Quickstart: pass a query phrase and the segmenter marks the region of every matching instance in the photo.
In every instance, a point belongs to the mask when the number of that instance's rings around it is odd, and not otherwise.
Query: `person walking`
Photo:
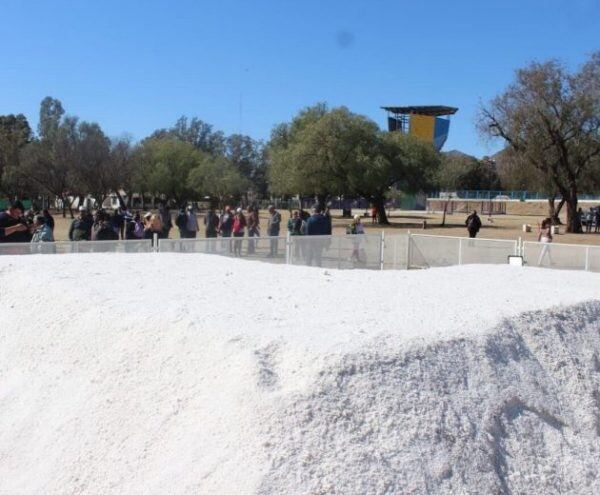
[[[236,239],[234,242],[234,256],[241,256],[242,245],[242,241],[241,239],[244,235],[244,231],[246,227],[246,219],[243,213],[241,208],[237,208],[232,229],[233,235]]]
[[[467,217],[465,224],[469,233],[469,238],[475,238],[480,229],[482,225],[480,218],[477,214],[477,212],[475,209],[472,214]]]
[[[269,217],[268,218],[267,231],[267,235],[272,238],[270,241],[270,250],[269,257],[273,257],[277,255],[278,247],[278,238],[280,231],[281,215],[272,204],[268,208]]]
[[[259,236],[260,233],[258,207],[250,206],[247,209],[247,223],[248,237],[253,238]],[[249,254],[254,254],[256,247],[256,241],[253,239],[249,239],[248,243],[247,252]]]
[[[24,207],[20,201],[14,201],[9,203],[9,208],[5,211],[0,213],[0,243],[6,243],[29,242],[31,239],[31,234],[29,228],[23,219]]]
[[[538,238],[538,242],[543,244],[540,251],[540,254],[537,261],[537,266],[541,266],[544,259],[547,255],[550,266],[552,264],[552,260],[549,243],[550,245],[553,241],[552,228],[552,219],[548,217],[549,218],[544,219],[539,227]]]

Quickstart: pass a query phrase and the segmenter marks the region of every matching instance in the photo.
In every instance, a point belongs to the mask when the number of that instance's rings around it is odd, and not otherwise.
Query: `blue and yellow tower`
[[[459,109],[452,107],[436,105],[432,106],[383,107],[382,108],[388,112],[388,131],[398,131],[418,137],[433,144],[438,151],[442,148],[448,136],[450,123],[449,116],[456,113]]]

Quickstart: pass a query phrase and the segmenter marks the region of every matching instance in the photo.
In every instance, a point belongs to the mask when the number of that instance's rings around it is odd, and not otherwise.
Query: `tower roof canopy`
[[[430,106],[407,106],[403,107],[389,106],[384,106],[380,108],[396,114],[414,114],[434,116],[454,115],[458,110],[458,108],[439,105],[432,105]]]

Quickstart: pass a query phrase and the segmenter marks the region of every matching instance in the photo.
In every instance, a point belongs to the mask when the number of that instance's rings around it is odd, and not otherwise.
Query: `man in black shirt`
[[[0,243],[30,242],[31,238],[31,233],[29,228],[23,219],[23,215],[24,209],[23,204],[19,201],[10,202],[10,205],[7,211],[0,213]]]

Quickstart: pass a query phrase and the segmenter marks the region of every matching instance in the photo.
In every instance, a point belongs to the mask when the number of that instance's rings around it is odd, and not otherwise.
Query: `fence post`
[[[397,240],[397,236],[395,236],[393,242],[393,263],[392,268],[395,270],[397,266],[397,247],[398,243]]]
[[[341,236],[337,236],[338,238],[338,245],[337,264],[337,268],[340,269],[341,269]],[[333,238],[332,234],[329,238]]]
[[[381,230],[380,249],[380,270],[384,270],[384,262],[385,242],[385,231]]]
[[[590,247],[588,246],[586,246],[585,263],[585,270],[588,271],[589,271],[589,255]]]
[[[407,235],[406,264],[406,269],[409,270],[411,265],[411,251],[412,253],[411,245],[412,241],[411,232],[410,230],[407,231]]]
[[[159,248],[158,247],[158,235],[159,234],[155,233],[153,235],[153,250],[154,252],[158,252]]]
[[[289,230],[286,235],[286,250],[285,254],[286,258],[285,257],[285,262],[288,266],[291,262],[291,254],[292,248],[291,243],[292,241],[291,236]]]
[[[459,242],[458,257],[458,265],[462,265],[462,238],[459,238]]]

